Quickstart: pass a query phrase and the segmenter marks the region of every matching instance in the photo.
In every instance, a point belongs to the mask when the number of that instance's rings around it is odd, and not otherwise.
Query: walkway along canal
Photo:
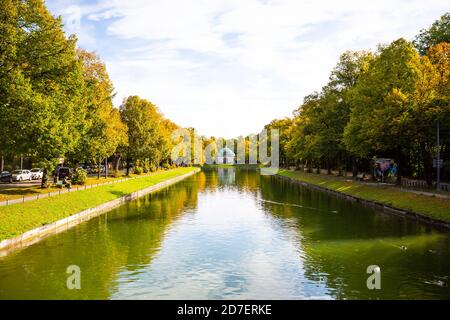
[[[450,253],[450,234],[412,220],[392,215],[337,198],[276,177],[261,176],[255,171],[239,170],[235,168],[219,168],[201,172],[167,188],[135,200],[64,232],[47,238],[29,247],[0,258],[0,299],[222,299],[379,299],[449,299]],[[381,270],[381,290],[368,290],[366,268],[371,265],[379,265]],[[79,266],[81,273],[81,290],[67,290],[67,267]]]

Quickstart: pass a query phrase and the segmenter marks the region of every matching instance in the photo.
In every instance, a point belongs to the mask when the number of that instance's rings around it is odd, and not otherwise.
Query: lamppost
[[[437,158],[436,162],[437,174],[437,181],[436,186],[437,190],[440,190],[440,169],[441,165],[440,152],[440,131],[439,120],[437,120],[437,130],[436,134],[437,146]]]

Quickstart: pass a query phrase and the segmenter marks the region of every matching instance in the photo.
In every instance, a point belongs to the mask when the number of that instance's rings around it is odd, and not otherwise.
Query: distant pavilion
[[[216,164],[230,164],[234,165],[235,163],[235,154],[231,149],[227,148],[222,148],[224,149],[219,150],[216,160]]]

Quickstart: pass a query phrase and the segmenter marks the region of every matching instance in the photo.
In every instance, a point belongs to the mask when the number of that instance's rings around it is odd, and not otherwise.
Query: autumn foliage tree
[[[0,135],[2,139],[0,146],[0,155],[22,155],[32,158],[36,164],[45,168],[42,185],[46,187],[47,173],[52,170],[61,158],[69,158],[75,162],[88,161],[99,163],[114,154],[121,154],[125,149],[130,157],[141,159],[147,159],[157,166],[168,157],[171,146],[170,132],[176,125],[163,117],[154,105],[137,97],[130,97],[121,110],[113,106],[113,85],[106,70],[106,66],[96,54],[77,48],[77,40],[75,36],[67,36],[64,32],[61,18],[53,16],[47,9],[43,0],[1,0],[0,5]]]
[[[79,49],[78,52],[78,58],[81,62],[83,67],[83,75],[86,87],[87,110],[85,122],[85,132],[79,145],[78,158],[85,158],[88,160],[95,160],[99,165],[103,159],[110,156],[116,151],[119,146],[124,146],[128,143],[127,129],[126,125],[121,121],[120,112],[113,105],[113,85],[106,70],[105,66],[98,56],[92,53]],[[100,175],[100,169],[97,174]]]
[[[343,167],[349,168],[349,161],[354,171],[371,171],[371,159],[375,157],[395,158],[400,170],[399,179],[404,175],[423,178],[431,185],[433,177],[433,159],[436,155],[436,144],[435,137],[437,120],[441,125],[441,151],[447,159],[449,155],[450,110],[449,112],[450,72],[449,16],[448,12],[438,20],[427,30],[422,30],[413,43],[401,38],[387,45],[380,45],[376,52],[347,52],[342,55],[337,65],[331,74],[329,82],[321,90],[306,97],[302,105],[295,111],[291,129],[289,131],[290,140],[283,145],[291,162],[318,168],[322,167],[339,169]]]
[[[171,129],[177,127],[173,123],[165,119],[154,104],[137,96],[129,96],[123,103],[120,109],[122,121],[128,126],[128,146],[125,150],[127,161],[127,171],[128,173],[130,161],[148,161],[152,166],[157,166],[163,161],[167,161],[170,155],[171,137]]]

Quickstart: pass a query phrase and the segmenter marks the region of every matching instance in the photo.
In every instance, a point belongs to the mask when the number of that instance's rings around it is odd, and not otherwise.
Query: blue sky
[[[303,97],[325,85],[331,70],[344,50],[375,50],[377,44],[390,42],[400,37],[412,39],[421,28],[426,28],[449,9],[448,2],[443,0],[377,0],[370,1],[344,0],[340,1],[322,0],[309,1],[293,0],[199,0],[195,1],[177,0],[47,0],[47,4],[54,15],[62,15],[67,33],[77,33],[80,47],[97,52],[105,62],[116,89],[116,107],[126,96],[136,94],[155,103],[166,116],[182,126],[195,128],[202,134],[229,138],[258,132],[273,119],[288,116],[301,104]]]

